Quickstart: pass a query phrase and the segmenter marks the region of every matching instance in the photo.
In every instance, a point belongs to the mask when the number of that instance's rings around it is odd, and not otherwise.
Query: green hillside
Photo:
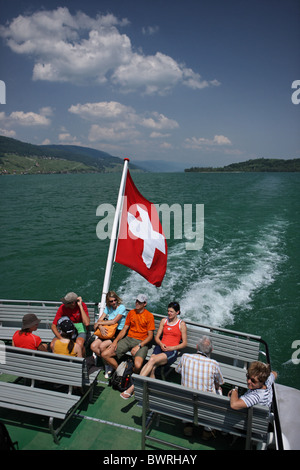
[[[300,172],[300,159],[270,159],[260,158],[258,159],[254,159],[243,162],[238,163],[234,163],[226,166],[217,168],[209,167],[193,167],[189,169],[185,169],[185,172]]]
[[[15,139],[0,136],[0,174],[25,174],[70,173],[103,172],[121,171],[123,164],[123,159],[112,156],[107,153],[90,148],[65,145],[56,145],[44,146],[21,142]]]

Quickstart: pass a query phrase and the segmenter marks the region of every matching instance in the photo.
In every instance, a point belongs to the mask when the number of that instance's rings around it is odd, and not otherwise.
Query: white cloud
[[[171,149],[173,147],[171,143],[165,142],[163,142],[160,147],[163,149]]]
[[[165,116],[164,114],[156,112],[148,112],[141,114],[137,113],[134,108],[115,101],[105,101],[101,102],[87,103],[73,105],[69,107],[69,112],[90,123],[90,128],[88,134],[88,138],[89,142],[96,143],[107,146],[108,144],[129,145],[146,146],[149,138],[153,141],[159,138],[166,138],[171,136],[170,131],[176,129],[180,126],[176,121]],[[167,148],[168,144],[164,143],[162,148]],[[161,132],[166,130],[170,132]],[[64,129],[63,133],[67,133]]]
[[[142,28],[142,32],[143,34],[148,36],[148,35],[150,36],[157,33],[159,30],[159,26],[155,25],[153,26],[147,26]]]
[[[67,143],[73,142],[71,143],[73,143],[77,141],[77,138],[72,136],[70,135],[72,134],[65,132],[67,133],[60,133],[58,137],[60,142]]]
[[[160,113],[156,112],[147,113],[146,115],[138,114],[133,107],[124,105],[115,101],[105,102],[98,102],[72,105],[69,109],[70,113],[77,115],[81,118],[92,123],[89,134],[89,140],[93,142],[105,140],[117,141],[124,140],[130,141],[139,137],[142,131],[146,132],[151,131],[150,136],[152,138],[169,136],[171,134],[162,134],[157,131],[178,129],[179,125],[175,120],[171,119]]]
[[[202,138],[202,137],[198,138],[194,137],[185,139],[185,144],[183,145],[187,148],[194,149],[200,149],[204,147],[215,147],[226,146],[231,145],[231,141],[225,136],[221,135],[215,135],[213,139]]]
[[[44,115],[45,110],[44,108],[40,114],[32,112],[14,111],[9,115],[5,117],[5,113],[1,113],[0,120],[4,120],[7,128],[11,127],[15,125],[26,126],[48,126],[51,124],[51,120]],[[47,109],[49,113],[49,108],[47,108]]]
[[[208,81],[206,80],[202,80],[200,74],[196,73],[191,69],[187,68],[183,68],[183,84],[193,89],[201,89],[205,88],[209,86],[219,86],[220,82],[217,80]]]
[[[183,75],[180,67],[177,62],[167,55],[158,52],[153,56],[145,56],[136,53],[132,55],[131,60],[125,64],[121,64],[115,71],[112,77],[112,79],[115,84],[119,84],[126,89],[134,88],[141,88],[145,87],[146,94],[160,93],[164,93],[168,91],[182,80]]]
[[[22,126],[47,126],[50,124],[50,120],[48,119],[44,116],[33,112],[29,112],[25,113],[22,111],[16,111],[11,113],[9,118],[13,123],[18,124]]]
[[[16,136],[16,132],[13,130],[9,130],[0,128],[0,135],[7,137],[14,138]]]
[[[138,138],[140,134],[136,129],[129,126],[124,122],[123,123],[119,122],[114,124],[113,126],[101,126],[96,124],[92,125],[88,137],[90,142],[118,142],[122,141],[125,142],[129,142],[130,140]]]
[[[150,134],[150,138],[156,139],[157,138],[164,138],[172,136],[170,135],[172,134],[167,134],[166,132],[165,134],[158,132],[154,131]]]
[[[124,116],[135,114],[133,108],[121,104],[121,103],[113,101],[108,102],[98,102],[81,104],[73,105],[69,108],[69,112],[76,114],[85,119],[118,119]]]
[[[199,74],[179,63],[170,57],[160,52],[147,56],[140,52],[134,52],[130,39],[126,34],[122,34],[118,29],[129,24],[127,19],[119,20],[113,14],[101,15],[92,18],[82,12],[72,15],[67,8],[60,7],[52,11],[40,11],[27,16],[20,15],[5,26],[0,26],[0,35],[7,40],[7,44],[15,53],[26,55],[34,59],[33,74],[33,80],[44,80],[56,82],[66,82],[89,85],[91,82],[101,84],[110,82],[123,91],[134,91],[139,90],[147,94],[160,93],[166,93],[176,85],[183,84],[193,89],[199,89],[220,84],[217,80],[209,81],[203,80]],[[144,33],[151,34],[157,31],[157,27],[144,28]]]
[[[174,129],[179,127],[178,123],[174,120],[168,118],[162,114],[156,113],[158,112],[153,112],[151,116],[152,117],[142,119],[140,123],[143,126],[149,128],[158,130],[169,129]]]

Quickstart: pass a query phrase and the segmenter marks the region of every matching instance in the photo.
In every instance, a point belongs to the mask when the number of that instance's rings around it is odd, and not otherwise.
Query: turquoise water
[[[292,362],[292,354],[297,352],[292,347],[293,342],[300,339],[299,294],[299,224],[299,191],[300,175],[295,173],[209,174],[184,173],[172,174],[132,174],[134,181],[141,193],[152,202],[159,204],[192,204],[193,209],[198,204],[204,204],[204,244],[200,250],[186,250],[187,239],[174,239],[172,232],[168,243],[169,251],[167,272],[161,288],[157,289],[137,274],[118,264],[114,266],[111,287],[119,293],[128,307],[132,306],[137,293],[146,292],[149,297],[148,309],[164,314],[169,301],[178,300],[184,318],[260,335],[269,344],[273,369],[279,370],[279,382],[300,389],[300,364]],[[100,217],[95,216],[99,204],[109,203],[115,206],[121,174],[89,174],[84,175],[31,175],[1,177],[1,244],[0,261],[1,271],[0,298],[58,300],[68,291],[75,291],[87,301],[100,301],[109,240],[100,240],[95,233]]]

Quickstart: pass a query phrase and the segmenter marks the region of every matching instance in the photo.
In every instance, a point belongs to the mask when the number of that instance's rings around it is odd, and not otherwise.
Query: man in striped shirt
[[[231,408],[237,410],[251,407],[257,404],[270,407],[273,399],[272,385],[277,377],[277,372],[273,371],[271,373],[270,365],[255,360],[248,368],[247,379],[248,391],[239,398],[237,389],[234,389],[229,392]]]
[[[184,386],[202,391],[207,391],[215,393],[222,393],[220,385],[224,383],[223,377],[219,366],[218,362],[210,358],[210,355],[212,351],[212,344],[209,338],[203,335],[198,341],[196,354],[184,354],[176,368],[176,372],[181,373],[181,384]]]

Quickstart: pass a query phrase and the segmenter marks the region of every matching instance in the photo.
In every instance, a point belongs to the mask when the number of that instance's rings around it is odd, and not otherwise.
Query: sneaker
[[[110,366],[109,365],[105,365],[105,378],[108,379],[110,378],[114,369]]]

